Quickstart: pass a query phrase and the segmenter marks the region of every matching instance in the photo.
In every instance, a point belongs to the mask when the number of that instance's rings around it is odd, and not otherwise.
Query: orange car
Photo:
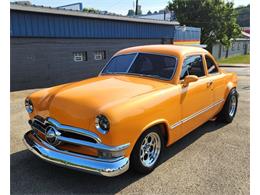
[[[139,46],[121,50],[112,57],[97,77],[44,89],[30,95],[25,101],[25,106],[30,118],[29,123],[32,129],[24,135],[24,143],[34,154],[47,161],[60,165],[106,176],[115,176],[127,171],[130,165],[137,171],[143,173],[149,173],[156,167],[164,148],[172,144],[199,126],[211,119],[216,118],[228,123],[232,122],[237,110],[238,94],[236,90],[237,84],[237,76],[233,73],[226,73],[221,70],[210,53],[202,48],[189,46],[159,45],[151,45],[147,46]]]

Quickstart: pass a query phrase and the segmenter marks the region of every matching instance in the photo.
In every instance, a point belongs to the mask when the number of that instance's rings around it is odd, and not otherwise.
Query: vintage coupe
[[[218,67],[217,63],[209,52],[199,47],[166,45],[150,45],[124,49],[116,53],[106,65],[97,77],[41,90],[30,95],[25,101],[25,106],[30,118],[29,123],[32,129],[24,135],[24,143],[34,154],[47,161],[60,165],[106,176],[115,176],[127,171],[130,165],[137,171],[143,173],[149,173],[156,167],[164,148],[172,144],[199,126],[211,119],[216,119],[228,123],[232,122],[237,110],[238,94],[236,90],[237,84],[237,76],[233,73],[226,73]]]

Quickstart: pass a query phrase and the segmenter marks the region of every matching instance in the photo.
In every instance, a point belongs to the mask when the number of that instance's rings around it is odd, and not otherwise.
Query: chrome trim
[[[114,57],[120,56],[123,55],[127,55],[125,54],[120,54],[116,55],[113,55],[104,66],[99,73],[98,76],[101,76],[102,74],[102,73],[106,67]],[[136,55],[139,53],[135,52],[131,52],[126,54],[136,54]]]
[[[96,143],[88,142],[83,140],[73,139],[75,138],[70,138],[62,136],[57,136],[57,140],[63,142],[65,142],[78,145],[84,146],[99,150],[104,151],[112,152],[116,152],[124,150],[130,146],[130,143],[125,144],[113,147],[114,146],[110,146],[100,143]]]
[[[104,135],[108,133],[108,131],[103,130],[100,126],[96,124],[95,126],[98,131]]]
[[[34,111],[34,107],[32,102],[31,99],[27,98],[25,100],[25,106],[26,110],[28,113],[32,113]]]
[[[205,112],[206,112],[212,108],[216,106],[224,101],[224,99],[222,99],[218,101],[199,111],[177,122],[170,126],[171,128],[172,129],[173,129],[182,124],[198,116],[199,115],[204,113]]]
[[[119,175],[123,173],[128,170],[129,166],[129,158],[125,157],[121,157],[113,159],[106,159],[96,158],[88,156],[76,154],[70,152],[64,151],[59,150],[50,145],[46,142],[37,138],[38,137],[34,136],[32,131],[28,131],[24,136],[23,141],[29,150],[42,159],[52,163],[70,168],[88,172],[104,176],[111,177]]]
[[[135,58],[134,56],[133,60],[128,68],[126,72],[128,73],[134,63],[136,59],[139,55],[139,53],[138,51],[135,55]]]
[[[105,117],[108,122],[108,123],[110,127],[110,123],[108,119],[105,115],[99,114],[101,115],[97,115],[95,119],[95,126],[98,131],[104,135],[108,133],[109,129],[108,127],[108,130],[105,130],[101,128],[99,123],[100,121],[99,117]]]
[[[81,129],[74,127],[69,126],[60,124],[59,122],[54,119],[50,118],[48,118],[47,121],[44,121],[44,125],[50,124],[53,128],[54,127],[57,132],[55,137],[57,142],[65,142],[77,145],[80,145],[88,147],[102,151],[114,152],[118,152],[124,150],[130,146],[130,143],[123,144],[118,146],[109,146],[104,144],[103,145],[101,140],[96,134],[83,129]],[[58,131],[56,130],[60,130],[68,132],[75,133],[92,138],[97,141],[97,143],[93,143],[88,141],[82,140],[77,139],[64,136]],[[33,120],[37,121],[41,123],[43,123],[42,122],[35,118]],[[45,134],[47,133],[45,132],[44,132],[40,131]]]
[[[229,110],[229,116],[232,117],[234,116],[236,111],[237,105],[237,101],[236,96],[232,95],[234,96],[231,96]]]
[[[182,124],[182,121],[178,121],[178,122],[172,125],[171,126],[172,130],[173,129]]]
[[[156,163],[158,159],[161,152],[161,140],[159,135],[155,132],[151,132],[145,136],[141,143],[142,143],[139,152],[139,159],[141,162],[143,166],[150,168]]]
[[[48,118],[47,121],[49,123],[59,130],[61,130],[67,132],[74,133],[89,137],[94,139],[96,142],[101,143],[101,140],[98,135],[94,133],[84,129],[79,128],[66,125],[60,124],[59,122],[52,118]],[[45,121],[44,123],[46,123]]]

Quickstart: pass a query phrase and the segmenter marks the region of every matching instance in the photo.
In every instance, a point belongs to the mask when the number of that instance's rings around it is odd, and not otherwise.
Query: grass
[[[226,58],[220,59],[218,62],[221,64],[250,64],[250,56],[249,54],[247,55],[242,55]]]

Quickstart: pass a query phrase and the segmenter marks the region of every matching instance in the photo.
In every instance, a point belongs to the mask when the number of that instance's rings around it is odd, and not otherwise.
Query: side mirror
[[[189,83],[194,82],[195,82],[199,79],[198,76],[194,75],[187,75],[184,79],[183,86],[185,87],[189,85]]]

